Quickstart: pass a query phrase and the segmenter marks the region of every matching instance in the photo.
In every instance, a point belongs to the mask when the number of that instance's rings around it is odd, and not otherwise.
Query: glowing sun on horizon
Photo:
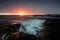
[[[20,12],[19,15],[21,16],[25,15],[24,12]]]
[[[17,10],[17,14],[19,14],[21,16],[26,15],[30,15],[31,13],[29,11],[22,8],[19,10]]]

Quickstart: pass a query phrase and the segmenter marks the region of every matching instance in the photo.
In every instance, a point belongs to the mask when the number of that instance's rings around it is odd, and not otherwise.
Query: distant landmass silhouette
[[[27,19],[60,19],[60,15],[56,14],[52,15],[53,14],[49,14],[47,15],[26,15],[22,16],[18,15],[0,15],[0,20],[16,20]]]

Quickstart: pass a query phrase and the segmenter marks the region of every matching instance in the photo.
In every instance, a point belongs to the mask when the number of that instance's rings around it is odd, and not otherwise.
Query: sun
[[[20,12],[19,15],[21,16],[25,15],[24,12]]]
[[[21,16],[28,15],[32,14],[27,10],[22,8],[19,10],[17,10],[17,14]]]

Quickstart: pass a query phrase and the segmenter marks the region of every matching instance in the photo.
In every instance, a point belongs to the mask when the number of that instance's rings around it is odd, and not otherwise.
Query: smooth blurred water
[[[14,20],[10,22],[9,20],[9,23],[13,22],[11,23],[14,24],[17,22],[18,22],[23,26],[20,26],[19,30],[17,31],[22,32],[29,34],[35,35],[39,32],[40,34],[40,32],[43,28],[43,23],[46,21],[42,19],[25,19],[23,20]],[[6,33],[4,34],[3,34],[1,38],[4,40],[6,40],[4,38],[6,37],[7,39],[9,35]],[[3,23],[8,23],[8,21],[2,21]],[[6,36],[7,34],[7,38]],[[9,24],[7,24],[7,25],[8,25]]]
[[[20,21],[20,23],[24,26],[20,27],[19,32],[24,32],[30,34],[36,35],[38,32],[36,31],[39,31],[43,29],[43,24],[45,21],[46,20],[38,19],[29,19],[31,20]]]

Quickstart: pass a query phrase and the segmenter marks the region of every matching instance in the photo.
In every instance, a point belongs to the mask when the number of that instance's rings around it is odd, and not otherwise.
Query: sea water
[[[46,20],[38,19],[30,19],[28,20],[20,21],[21,25],[22,25],[19,30],[19,32],[25,32],[26,33],[35,35],[39,32],[41,32],[39,31],[43,29],[43,24],[45,21]]]

